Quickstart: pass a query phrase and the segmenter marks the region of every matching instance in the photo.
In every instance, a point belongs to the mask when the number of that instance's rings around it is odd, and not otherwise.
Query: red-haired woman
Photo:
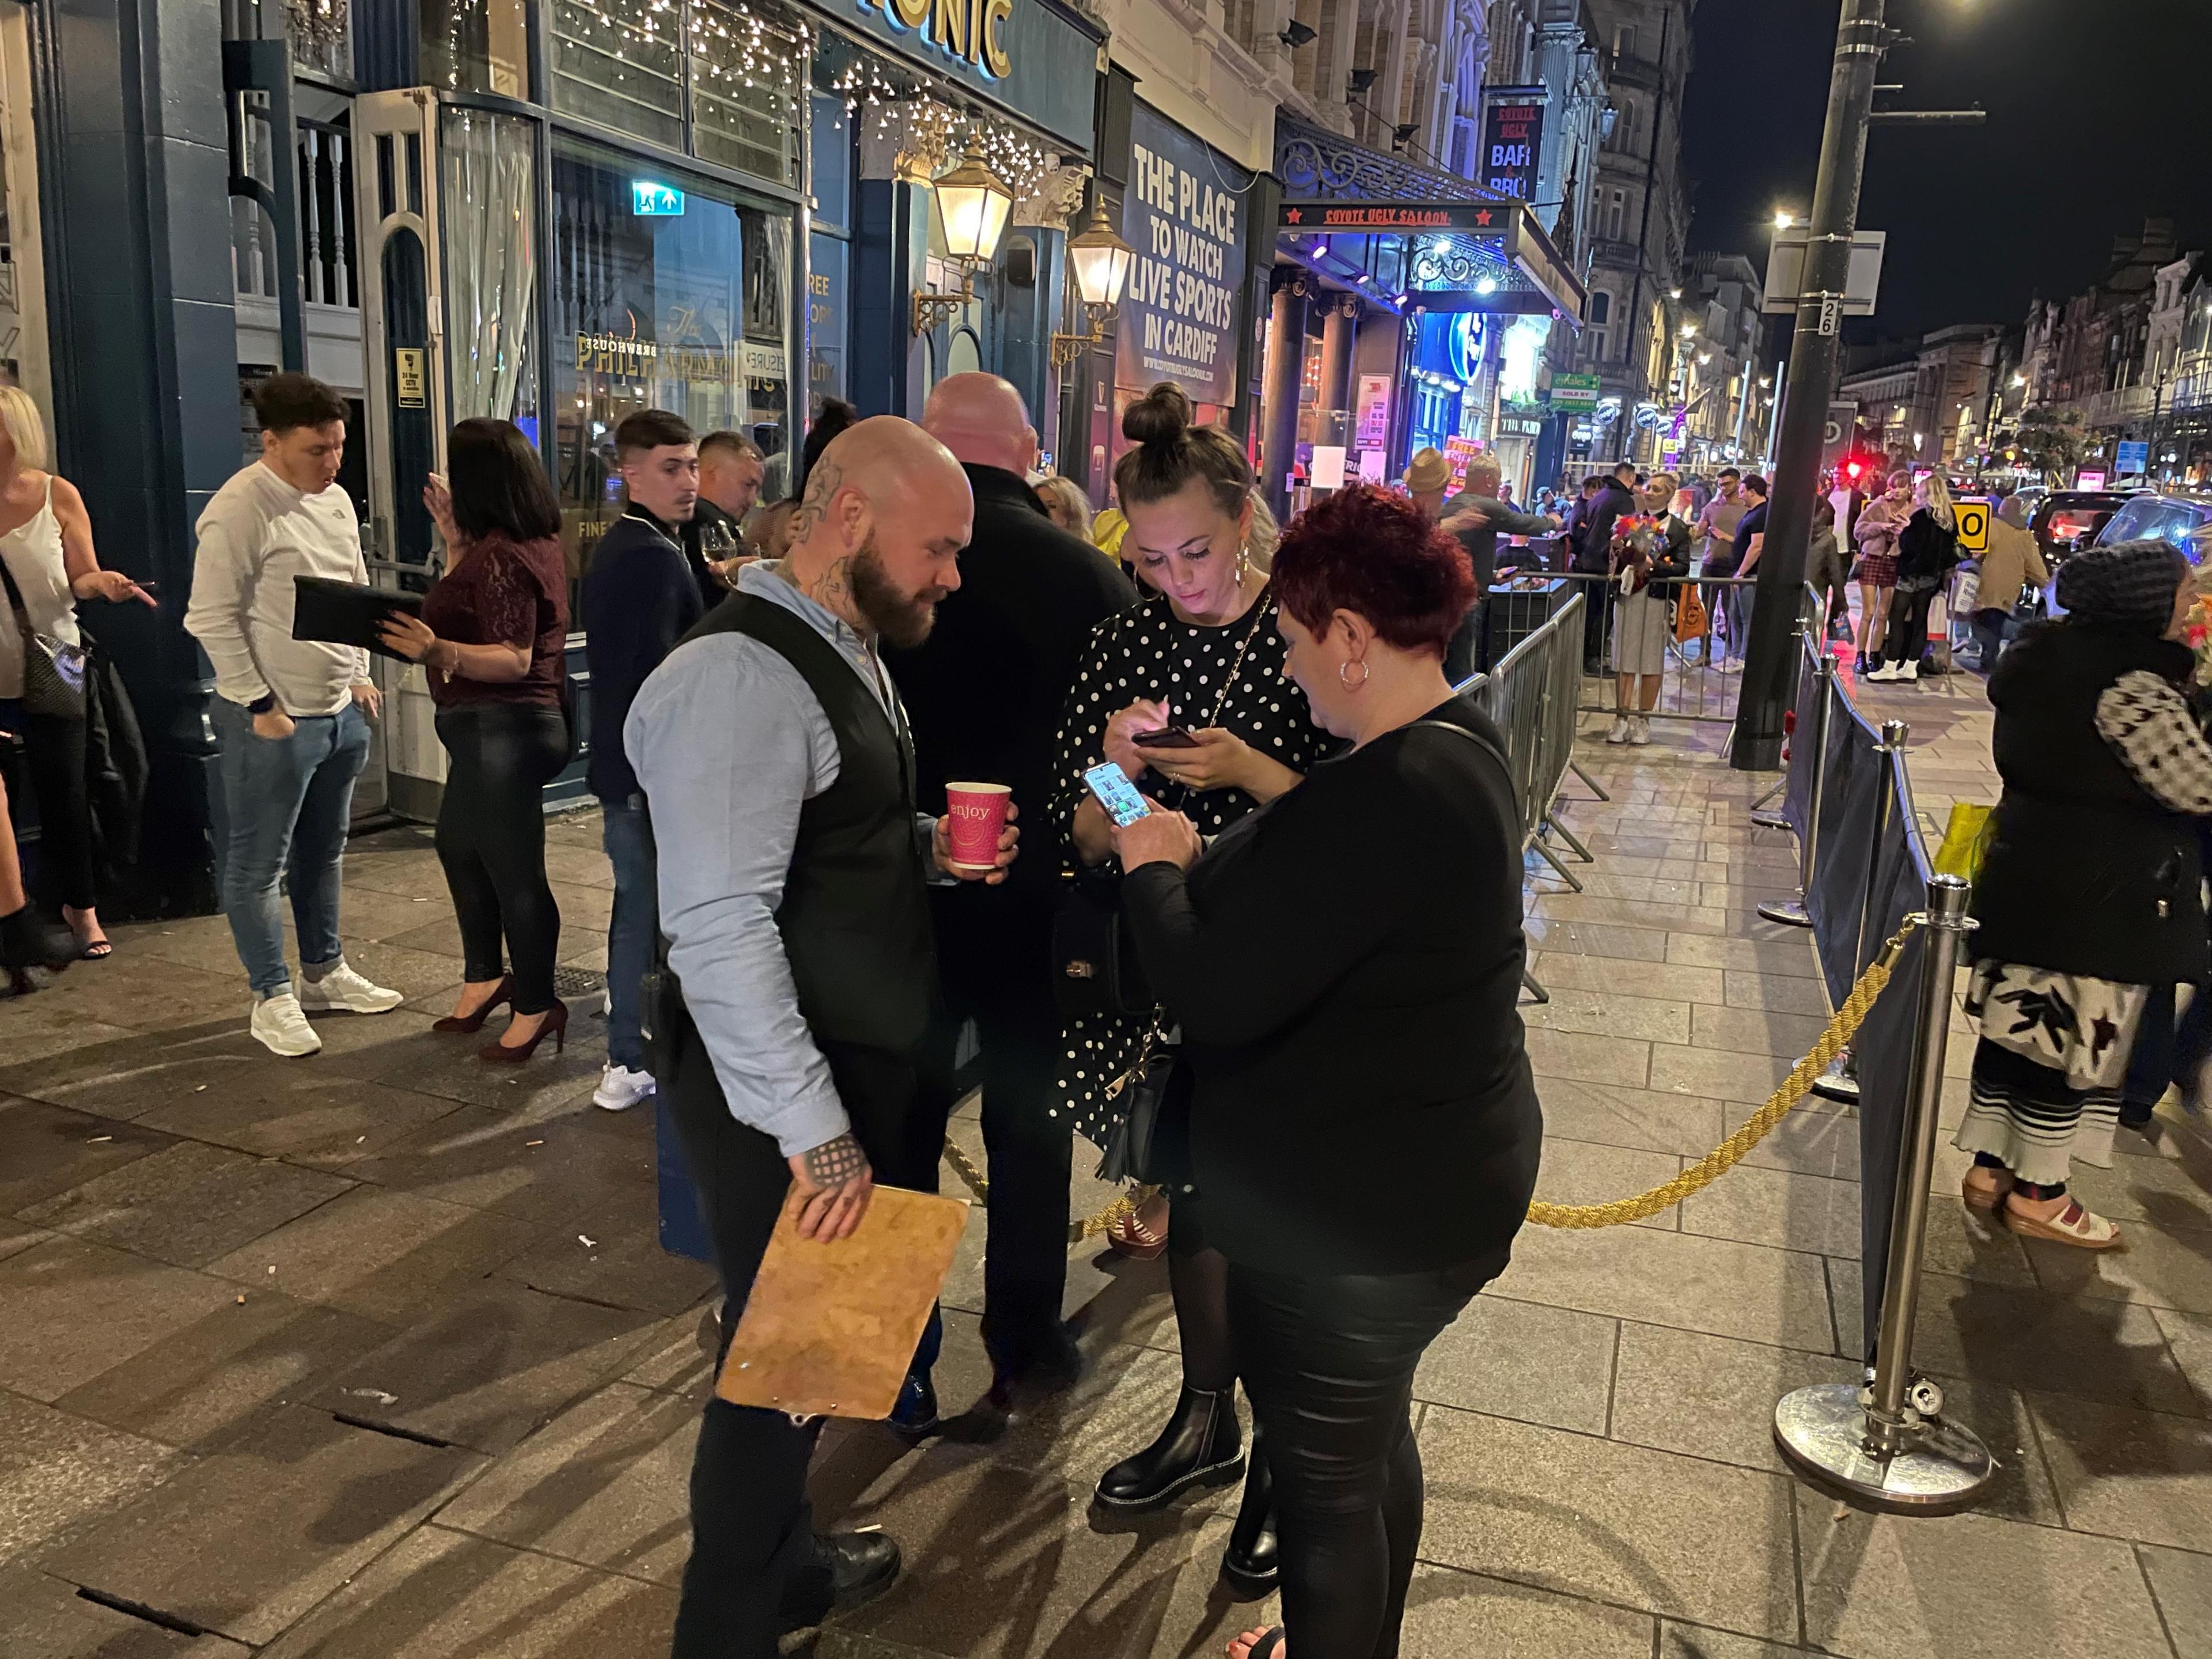
[[[1194,1079],[1190,1149],[1212,1242],[1227,1255],[1234,1350],[1273,1467],[1285,1625],[1232,1643],[1234,1659],[1281,1659],[1288,1633],[1299,1659],[1364,1659],[1394,1650],[1421,1526],[1422,1475],[1408,1413],[1413,1376],[1424,1350],[1506,1264],[1535,1182],[1542,1125],[1516,1007],[1523,961],[1520,817],[1497,727],[1447,684],[1442,657],[1474,593],[1466,553],[1401,497],[1356,485],[1303,514],[1277,550],[1273,575],[1290,670],[1321,725],[1352,746],[1205,847],[1187,818],[1159,810],[1115,834],[1126,875],[1121,904],[1152,983],[1182,1029]]]

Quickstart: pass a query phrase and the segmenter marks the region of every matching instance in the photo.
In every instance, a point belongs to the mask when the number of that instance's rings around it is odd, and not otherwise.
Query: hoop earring
[[[1346,690],[1355,691],[1363,688],[1367,682],[1371,671],[1364,659],[1358,659],[1357,664],[1362,671],[1359,678],[1356,683],[1350,678],[1346,671],[1354,664],[1351,661],[1340,663],[1338,670],[1340,683]]]

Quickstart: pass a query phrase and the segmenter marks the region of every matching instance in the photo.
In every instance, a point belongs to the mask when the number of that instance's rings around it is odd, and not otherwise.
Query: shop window
[[[552,22],[552,105],[665,149],[684,149],[682,11],[673,4],[626,6],[615,0],[552,0],[546,11]]]
[[[787,185],[799,182],[799,122],[805,58],[799,25],[773,0],[653,0],[642,6],[625,6],[609,0],[551,0],[554,106],[611,128]]]
[[[558,137],[553,149],[550,319],[556,484],[563,506],[563,539],[572,574],[580,574],[603,527],[621,510],[611,435],[625,415],[653,406],[678,413],[700,434],[732,428],[759,442],[777,470],[789,446],[790,219],[742,202],[725,186],[673,169],[653,168],[593,145]]]
[[[521,100],[528,96],[526,0],[425,0],[421,9],[422,75],[430,84],[450,89],[490,93]]]

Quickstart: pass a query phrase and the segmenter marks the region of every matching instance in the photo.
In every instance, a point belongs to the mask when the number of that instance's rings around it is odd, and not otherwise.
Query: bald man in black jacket
[[[1135,592],[1112,559],[1053,524],[1024,476],[1035,466],[1038,441],[1017,389],[1000,377],[971,372],[946,378],[931,392],[921,424],[963,463],[975,495],[974,535],[960,558],[961,587],[939,604],[935,627],[922,646],[884,653],[908,708],[916,751],[919,809],[942,813],[948,781],[1007,783],[1029,835],[1042,833],[1062,711],[1098,623],[1135,603]],[[1051,991],[1051,928],[1060,883],[1057,849],[1034,842],[1003,886],[933,889],[938,950],[948,1020],[937,1046],[949,1053],[959,1019],[975,1019],[982,1048],[982,1125],[991,1181],[983,1335],[1000,1379],[1072,1380],[1076,1352],[1059,1318],[1065,1284],[1073,1127],[1048,1113],[1061,1023]],[[924,1080],[939,1130],[955,1100],[949,1076]]]

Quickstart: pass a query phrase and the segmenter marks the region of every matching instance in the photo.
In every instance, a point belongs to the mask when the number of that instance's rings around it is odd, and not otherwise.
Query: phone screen
[[[1126,827],[1149,813],[1149,808],[1117,763],[1108,762],[1086,771],[1084,780],[1116,827]]]

